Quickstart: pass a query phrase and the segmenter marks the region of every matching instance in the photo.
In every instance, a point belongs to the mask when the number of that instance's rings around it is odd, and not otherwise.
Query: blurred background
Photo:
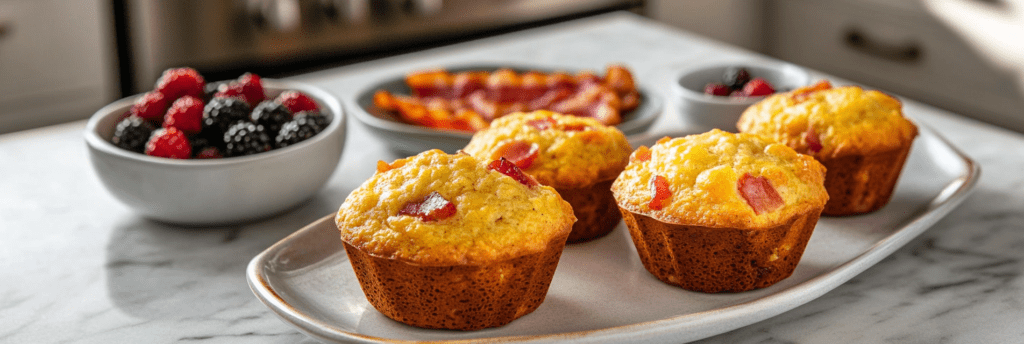
[[[265,77],[283,77],[620,10],[630,11],[685,30],[891,92],[1024,133],[1024,71],[1024,31],[1022,1],[1004,0],[585,0],[562,1],[548,0],[0,0],[0,134],[85,118],[110,101],[150,89],[165,68],[184,66],[196,68],[209,80],[231,79],[248,70]]]

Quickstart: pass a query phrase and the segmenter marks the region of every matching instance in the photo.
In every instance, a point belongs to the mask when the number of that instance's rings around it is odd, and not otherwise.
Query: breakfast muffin
[[[536,309],[544,300],[567,237],[575,220],[570,207],[552,188],[541,185],[504,159],[486,163],[466,154],[449,155],[439,150],[433,150],[390,163],[378,162],[377,172],[349,195],[338,211],[336,220],[345,248],[361,287],[369,302],[381,313],[397,321],[419,327],[470,330],[504,325]]]
[[[661,281],[690,290],[704,292],[740,292],[769,286],[791,275],[800,259],[828,197],[823,185],[826,169],[811,157],[803,155],[784,145],[751,134],[734,134],[715,129],[706,133],[671,139],[663,138],[650,148],[641,145],[631,156],[629,165],[613,183],[612,190],[644,267]]]
[[[579,242],[607,235],[621,220],[610,190],[611,183],[626,165],[632,150],[624,134],[614,127],[603,125],[594,119],[560,114],[544,110],[527,113],[516,113],[495,120],[489,128],[477,132],[463,151],[482,160],[488,161],[504,157],[535,178],[542,184],[555,188],[562,197],[570,203],[578,219],[569,237],[568,242]]]
[[[771,96],[752,106],[743,113],[737,125],[741,132],[761,135],[785,144],[801,153],[813,156],[827,168],[825,183],[830,199],[822,214],[836,216],[861,214],[878,210],[888,203],[918,131],[916,126],[902,115],[902,104],[896,98],[875,90],[865,90],[857,86],[834,87],[826,80],[814,85]]]

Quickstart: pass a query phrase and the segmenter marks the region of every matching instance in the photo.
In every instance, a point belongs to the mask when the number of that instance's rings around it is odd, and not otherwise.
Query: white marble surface
[[[211,228],[179,228],[137,217],[105,191],[90,167],[82,137],[83,121],[0,136],[0,343],[154,343],[177,342],[222,343],[308,343],[315,342],[278,319],[253,296],[244,280],[244,267],[254,255],[300,227],[334,211],[350,191],[371,174],[377,161],[398,158],[353,120],[341,166],[321,192],[302,207],[277,217],[246,225]],[[1024,136],[906,100],[907,114],[934,129],[982,165],[982,177],[973,195],[935,226],[888,258],[820,298],[768,320],[703,340],[708,343],[835,343],[868,342],[931,343],[1024,343],[1024,222]],[[668,96],[668,85],[675,71],[691,62],[743,56],[747,53],[653,23],[630,14],[614,14],[495,38],[295,77],[318,85],[339,96],[350,95],[376,80],[419,68],[457,63],[492,62],[571,65],[600,70],[608,63],[623,62],[632,67],[639,82]],[[672,100],[654,130],[686,127]]]

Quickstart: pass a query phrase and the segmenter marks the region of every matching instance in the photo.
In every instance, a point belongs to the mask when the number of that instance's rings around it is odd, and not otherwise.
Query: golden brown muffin
[[[578,242],[605,236],[618,224],[621,219],[610,190],[611,183],[626,165],[632,150],[624,134],[614,127],[603,125],[594,119],[565,115],[542,110],[529,113],[516,113],[495,120],[489,128],[477,132],[463,151],[482,160],[490,160],[505,157],[543,184],[554,187],[564,199],[570,203],[578,219],[569,237],[568,242]]]
[[[855,86],[833,87],[826,80],[815,85],[771,96],[753,105],[744,112],[737,125],[740,132],[761,135],[785,144],[804,154],[813,156],[828,169],[825,184],[831,199],[822,213],[828,215],[853,215],[871,212],[879,209],[888,203],[917,133],[917,127],[902,115],[902,104],[895,98],[878,91],[866,90]]]
[[[566,239],[575,220],[570,207],[552,188],[541,185],[506,161],[486,164],[466,154],[449,155],[437,149],[390,163],[379,162],[377,173],[351,193],[339,209],[336,219],[346,250],[361,286],[369,302],[381,313],[395,320],[418,327],[470,330],[503,325],[536,309],[544,299]]]
[[[642,146],[633,153],[625,170],[613,183],[612,190],[642,262],[646,269],[662,281],[690,290],[705,292],[738,292],[769,286],[791,275],[800,259],[828,196],[824,188],[825,168],[811,157],[797,153],[787,146],[750,134],[734,134],[715,129],[710,132],[673,139],[664,138],[650,148]]]

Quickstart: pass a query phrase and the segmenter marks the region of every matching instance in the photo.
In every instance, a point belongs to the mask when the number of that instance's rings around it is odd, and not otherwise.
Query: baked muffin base
[[[588,187],[573,189],[555,188],[561,197],[571,205],[577,219],[567,240],[568,243],[577,243],[592,240],[606,235],[616,227],[622,218],[615,201],[611,188],[614,179],[597,183]]]
[[[911,148],[911,144],[903,148],[872,155],[856,155],[834,158],[821,158],[817,159],[827,168],[824,185],[830,198],[822,213],[831,216],[844,216],[868,213],[878,210],[886,205],[890,200],[895,187]]]
[[[820,208],[796,216],[786,223],[770,228],[748,230],[731,228],[715,228],[665,223],[644,215],[632,213],[619,207],[644,267],[661,281],[689,290],[709,293],[726,292],[741,292],[770,286],[791,275],[800,259],[820,215]]]
[[[401,260],[375,257],[344,242],[345,248],[361,287],[370,304],[387,317],[400,322],[417,327],[462,330],[474,330],[504,325],[535,310],[544,300],[565,243],[566,235],[552,239],[544,251],[483,265],[424,266]]]

